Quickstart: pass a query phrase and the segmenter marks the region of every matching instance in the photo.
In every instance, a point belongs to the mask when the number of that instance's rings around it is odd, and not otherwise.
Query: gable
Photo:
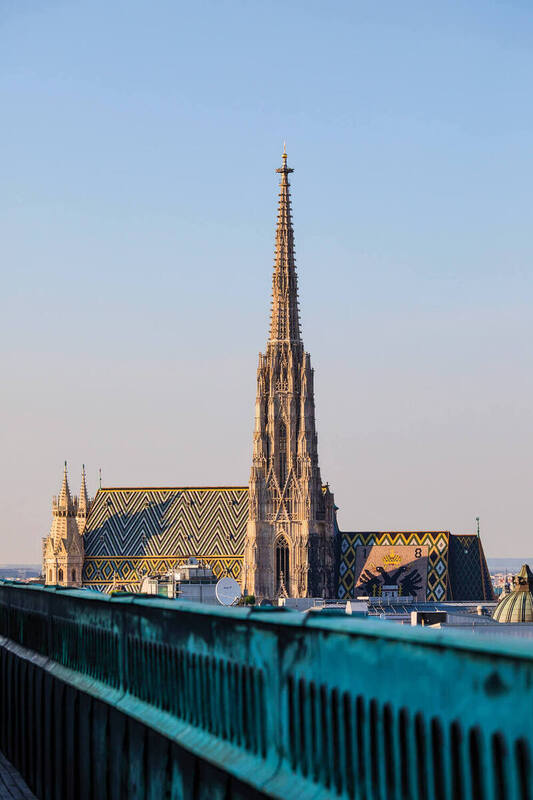
[[[427,601],[439,601],[447,599],[448,583],[448,557],[450,533],[446,531],[431,531],[403,532],[394,531],[390,532],[372,532],[340,533],[339,544],[339,572],[338,595],[341,600],[354,596],[353,592],[358,580],[356,550],[359,547],[379,546],[424,548],[423,556],[427,550],[427,557],[424,564],[428,574],[423,576],[425,580],[426,596]]]
[[[357,548],[376,546],[399,547],[419,545],[421,550],[420,568],[424,567],[423,558],[427,547],[427,566],[426,601],[435,602],[446,600],[464,601],[469,600],[494,600],[491,580],[480,539],[475,535],[464,535],[452,534],[447,531],[430,531],[428,532],[375,532],[339,533],[339,571],[338,596],[342,599],[353,597],[359,576],[358,569],[361,559],[357,559]]]

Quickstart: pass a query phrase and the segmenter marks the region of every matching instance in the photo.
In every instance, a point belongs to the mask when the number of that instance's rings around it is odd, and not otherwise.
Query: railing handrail
[[[146,608],[203,616],[211,616],[232,620],[238,619],[251,621],[260,625],[287,626],[293,628],[311,628],[325,632],[329,630],[357,637],[416,643],[428,648],[442,648],[481,653],[533,661],[533,640],[498,637],[494,639],[471,636],[469,632],[461,630],[444,632],[426,627],[403,625],[370,617],[365,619],[342,613],[335,616],[318,612],[299,613],[284,607],[263,606],[229,607],[197,603],[193,601],[167,599],[159,595],[142,595],[126,592],[107,593],[36,584],[21,584],[16,581],[0,580],[0,587],[7,586],[19,589],[56,594],[94,603],[110,603],[116,606],[123,604],[141,609]]]

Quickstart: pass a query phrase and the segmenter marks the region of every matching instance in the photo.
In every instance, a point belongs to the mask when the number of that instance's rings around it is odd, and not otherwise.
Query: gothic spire
[[[58,506],[64,508],[68,509],[71,503],[71,499],[70,492],[68,484],[67,471],[67,463],[65,460],[64,465],[64,471],[62,484],[58,501]]]
[[[287,156],[284,145],[284,151],[282,157],[282,166],[276,170],[281,176],[276,234],[275,253],[275,262],[273,278],[271,322],[270,331],[270,343],[280,342],[301,343],[298,301],[297,279],[294,254],[294,240],[291,213],[291,207],[288,175],[295,170],[287,166]]]
[[[78,506],[78,511],[86,513],[88,509],[88,500],[86,484],[86,480],[85,465],[82,465],[81,485],[80,490]]]
[[[280,185],[272,295],[272,313],[266,353],[259,355],[252,467],[250,471],[248,520],[242,571],[243,593],[271,599],[281,596],[304,597],[334,597],[336,590],[334,583],[334,501],[331,493],[323,490],[318,459],[313,380],[310,356],[305,353],[300,332],[297,285],[289,188],[289,177],[293,170],[287,166],[287,155],[284,148],[281,167],[277,171],[280,175]]]

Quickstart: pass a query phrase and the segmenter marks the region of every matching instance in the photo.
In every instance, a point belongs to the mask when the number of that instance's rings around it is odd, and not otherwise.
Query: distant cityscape
[[[512,586],[514,576],[518,574],[523,563],[533,563],[533,557],[527,558],[492,558],[488,557],[487,562],[495,595],[499,598],[506,586]],[[5,580],[15,580],[27,583],[41,582],[42,572],[42,567],[38,564],[0,564],[0,579]]]
[[[41,573],[41,566],[36,564],[4,564],[0,566],[0,579],[5,580],[20,580],[25,581],[40,577]]]
[[[513,578],[520,570],[523,563],[532,563],[533,558],[488,558],[487,561],[495,594],[498,598],[507,586],[512,586]]]

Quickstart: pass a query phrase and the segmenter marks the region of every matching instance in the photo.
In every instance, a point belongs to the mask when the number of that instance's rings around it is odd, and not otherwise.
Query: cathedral
[[[144,575],[165,573],[193,557],[211,566],[217,576],[230,575],[240,582],[243,594],[273,601],[279,597],[349,598],[382,594],[383,588],[421,600],[493,600],[491,583],[479,535],[454,535],[446,531],[341,532],[338,527],[333,493],[321,477],[316,430],[313,370],[309,353],[305,352],[300,325],[289,178],[291,172],[285,151],[282,159],[276,232],[270,329],[265,352],[259,355],[251,472],[247,486],[100,488],[93,500],[88,497],[83,468],[79,497],[70,494],[66,464],[59,496],[52,501],[52,528],[43,543],[43,573],[46,584],[89,588],[106,592],[118,589],[138,592]]]

